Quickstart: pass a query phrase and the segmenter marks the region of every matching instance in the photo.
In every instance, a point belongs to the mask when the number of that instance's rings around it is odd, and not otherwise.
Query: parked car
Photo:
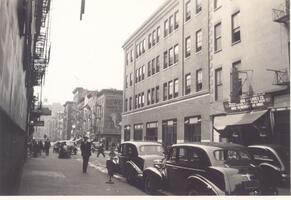
[[[127,181],[128,182],[132,184],[139,182],[137,181],[142,181],[143,171],[146,167],[153,166],[154,159],[155,160],[159,160],[163,158],[163,148],[161,144],[162,143],[152,142],[143,142],[129,141],[125,141],[127,142],[123,142],[120,146],[120,150],[118,156],[118,160],[115,168],[122,174],[126,177]]]
[[[60,141],[59,148],[58,152],[59,154],[58,158],[71,158],[71,152],[68,145],[67,145],[66,141]]]
[[[252,145],[248,147],[251,155],[252,155],[254,160],[255,164],[260,165],[263,170],[263,172],[268,179],[269,182],[274,182],[277,186],[282,187],[290,187],[290,149],[288,148],[277,145],[265,144],[261,144],[263,145]]]
[[[155,163],[154,167],[149,167],[144,170],[143,175],[145,192],[152,194],[159,189],[165,189],[173,192],[177,194],[200,195],[245,195],[270,194],[276,194],[277,191],[275,187],[264,182],[260,168],[254,165],[250,155],[248,154],[247,147],[230,143],[186,143],[182,144],[176,144],[169,148],[166,158],[159,163]]]

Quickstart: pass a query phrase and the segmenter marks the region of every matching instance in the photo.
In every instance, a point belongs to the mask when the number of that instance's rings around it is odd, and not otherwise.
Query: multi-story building
[[[37,117],[30,112],[34,109],[34,86],[42,86],[42,81],[48,62],[48,41],[49,36],[48,32],[49,28],[48,25],[50,10],[50,0],[28,0],[24,1],[20,0],[1,0],[0,3],[0,194],[13,194],[16,187],[22,171],[23,162],[26,157],[26,143],[32,136],[34,123]]]
[[[104,89],[99,92],[98,93],[97,97],[97,101],[95,105],[96,111],[96,116],[97,124],[96,122],[97,139],[105,142],[105,146],[107,150],[112,143],[116,144],[120,142],[121,132],[121,125],[120,127],[122,109],[123,105],[122,100],[123,102],[123,93],[121,90],[111,89]]]
[[[274,133],[266,133],[266,129],[274,130],[276,126],[270,119],[263,120],[269,115],[274,118],[283,108],[285,113],[276,120],[284,118],[285,136],[290,135],[288,118],[290,109],[289,100],[289,11],[283,10],[277,20],[272,15],[281,4],[288,4],[289,1],[276,1],[268,0],[263,3],[258,0],[248,2],[244,1],[198,0],[168,0],[153,13],[146,21],[123,45],[125,56],[124,85],[124,108],[122,118],[122,140],[153,140],[161,142],[167,146],[177,142],[212,141],[218,141],[222,138],[229,140],[239,137],[238,130],[238,125],[247,125],[239,132],[257,132],[258,137],[252,143],[266,138]],[[247,137],[243,140],[235,140],[239,143],[249,144],[252,139]],[[283,77],[278,86],[271,81],[275,78]],[[238,114],[233,108],[240,105],[246,108],[236,110],[243,113]]]
[[[71,137],[75,137],[76,131],[76,127],[75,120],[77,107],[76,109],[76,103],[71,101],[67,101],[63,106],[64,106],[63,127],[62,135],[60,139],[71,139]]]

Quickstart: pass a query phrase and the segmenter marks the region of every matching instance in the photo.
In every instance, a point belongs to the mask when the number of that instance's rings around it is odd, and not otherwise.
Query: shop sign
[[[34,121],[33,125],[36,126],[44,126],[44,121]]]
[[[239,103],[232,103],[228,101],[224,102],[224,108],[226,112],[235,112],[246,111],[257,110],[266,109],[273,104],[272,100],[271,95],[267,94],[263,94],[259,95],[259,94],[254,96],[248,97],[241,97]]]

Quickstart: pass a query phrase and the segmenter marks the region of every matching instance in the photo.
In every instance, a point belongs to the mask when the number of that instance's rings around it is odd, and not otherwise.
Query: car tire
[[[154,181],[154,177],[151,175],[147,175],[145,178],[144,184],[144,188],[146,193],[151,195],[155,193],[156,191],[155,183]]]
[[[132,184],[134,183],[134,176],[130,169],[127,169],[125,173],[125,175],[127,183]]]

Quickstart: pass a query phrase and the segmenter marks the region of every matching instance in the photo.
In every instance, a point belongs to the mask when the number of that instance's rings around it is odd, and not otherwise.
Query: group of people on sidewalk
[[[36,157],[41,156],[42,151],[43,152],[47,155],[45,156],[49,156],[49,151],[51,144],[49,139],[47,137],[43,143],[41,140],[38,140],[38,141],[34,139],[30,142],[28,142],[28,145],[27,143],[29,153],[32,157]]]

